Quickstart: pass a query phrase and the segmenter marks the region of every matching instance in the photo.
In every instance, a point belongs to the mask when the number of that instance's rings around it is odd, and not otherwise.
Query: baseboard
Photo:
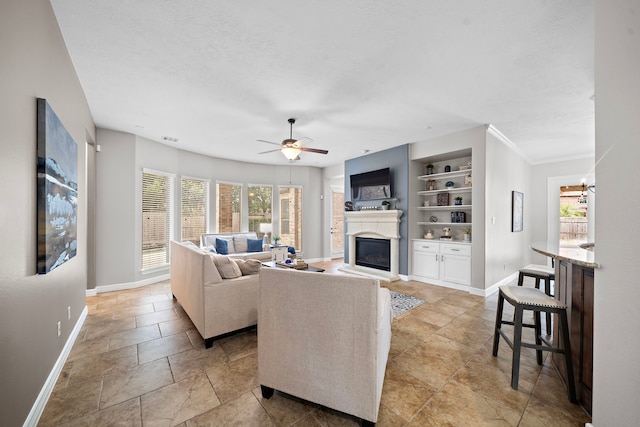
[[[135,282],[131,282],[118,284],[106,285],[98,286],[93,290],[87,290],[87,296],[92,296],[94,296],[99,293],[110,292],[114,291],[123,290],[133,289],[155,283],[170,279],[170,274],[165,274],[163,275],[157,276],[147,279]],[[94,294],[90,295],[90,292]]]
[[[516,283],[518,278],[519,272],[515,272],[510,275],[504,278],[498,282],[483,291],[484,290],[476,289],[480,292],[475,294],[486,297],[498,291],[499,286],[508,285]]]
[[[78,336],[82,326],[88,314],[89,313],[86,304],[80,315],[59,356],[42,388],[23,425],[24,427],[36,426],[41,416],[58,379],[73,346]]]

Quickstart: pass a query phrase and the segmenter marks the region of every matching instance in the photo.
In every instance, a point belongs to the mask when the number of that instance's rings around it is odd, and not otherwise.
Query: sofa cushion
[[[263,250],[262,243],[262,239],[248,239],[247,242],[247,252],[262,252]]]
[[[248,252],[248,240],[246,235],[234,235],[233,238],[234,251],[233,252],[241,253],[246,252]]]
[[[215,265],[223,279],[231,279],[236,278],[242,276],[242,273],[235,260],[227,256],[223,255],[211,255]]]
[[[251,259],[246,260],[242,259],[235,259],[235,261],[243,275],[248,275],[257,274],[260,269],[262,264],[259,260]]]
[[[215,243],[215,248],[217,253],[222,255],[226,255],[234,252],[233,239],[216,238]]]

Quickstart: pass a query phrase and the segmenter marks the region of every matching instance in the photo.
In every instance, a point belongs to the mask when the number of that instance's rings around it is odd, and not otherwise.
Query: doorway
[[[560,215],[559,238],[561,247],[575,247],[588,242],[589,218],[590,211],[589,200],[589,189],[585,183],[573,185],[562,185],[559,190],[560,200]]]
[[[331,190],[331,247],[331,258],[334,259],[344,257],[344,191],[342,188],[332,187]]]

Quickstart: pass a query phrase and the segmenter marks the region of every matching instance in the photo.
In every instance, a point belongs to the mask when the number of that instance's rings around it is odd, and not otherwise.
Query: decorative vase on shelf
[[[456,199],[455,197],[455,205],[459,205],[458,206],[462,205],[462,199],[461,197],[457,197]]]

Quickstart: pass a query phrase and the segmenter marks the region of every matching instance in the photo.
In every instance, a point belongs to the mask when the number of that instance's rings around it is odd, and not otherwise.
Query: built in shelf
[[[445,206],[418,206],[418,210],[433,211],[440,211],[447,210],[445,211],[456,210],[470,210],[472,209],[472,205],[447,205]]]
[[[472,170],[473,169],[463,169],[463,170],[448,172],[440,173],[425,175],[418,176],[418,179],[425,181],[435,179],[444,179],[470,175]]]
[[[436,194],[444,192],[453,193],[461,193],[470,192],[472,189],[472,187],[455,187],[451,188],[446,188],[435,190],[428,190],[418,191],[417,195],[429,195]]]

